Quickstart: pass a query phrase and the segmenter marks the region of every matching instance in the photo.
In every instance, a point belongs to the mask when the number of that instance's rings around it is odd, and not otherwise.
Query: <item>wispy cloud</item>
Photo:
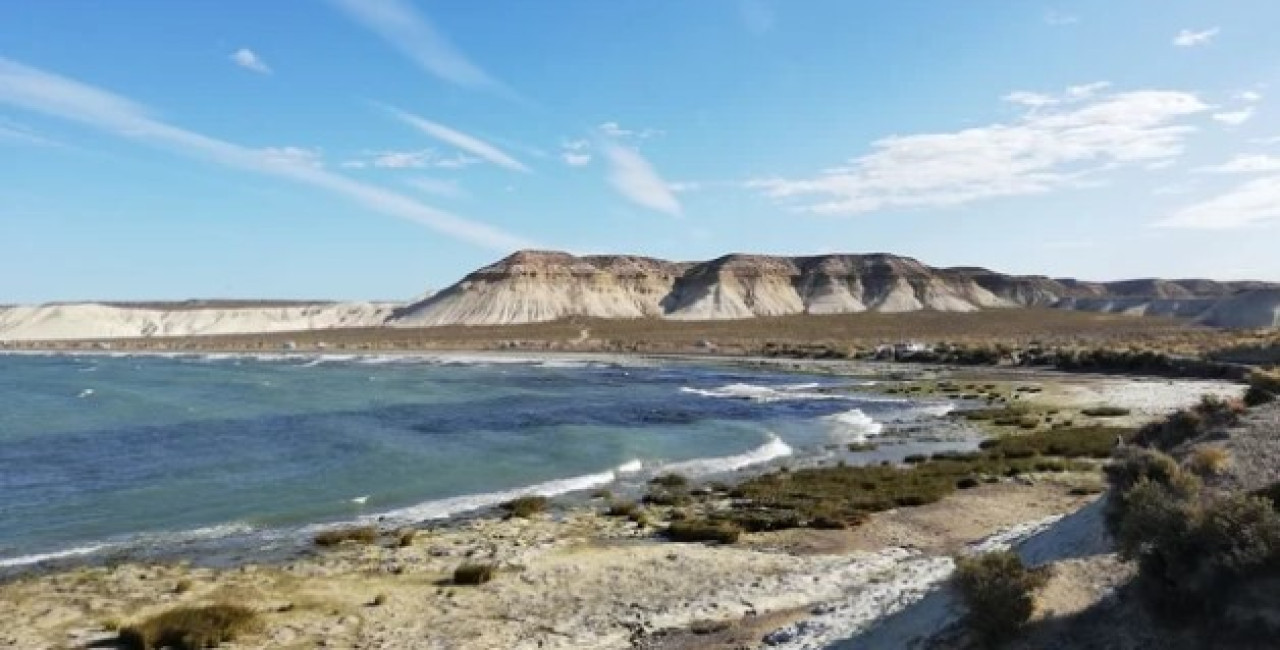
[[[323,167],[323,154],[319,149],[291,146],[282,147],[268,147],[259,150],[265,160],[273,164],[292,164],[316,168]]]
[[[406,0],[331,0],[332,3],[358,22],[378,35],[427,72],[453,84],[469,88],[487,90],[509,95],[511,91],[472,61],[440,32],[427,17],[419,12]]]
[[[1248,121],[1255,115],[1256,109],[1252,107],[1246,107],[1239,110],[1215,113],[1211,116],[1214,120],[1229,126],[1238,126]]]
[[[1057,27],[1073,25],[1080,22],[1080,18],[1076,15],[1064,13],[1056,10],[1049,10],[1044,13],[1044,22],[1049,25]]]
[[[1176,47],[1193,47],[1207,44],[1213,40],[1220,32],[1220,28],[1216,27],[1200,31],[1195,31],[1188,29],[1181,30],[1174,38],[1172,42]]]
[[[26,125],[0,117],[0,143],[9,142],[27,145],[54,147],[63,147],[62,143],[45,136]]]
[[[1202,167],[1196,170],[1203,173],[1226,174],[1251,174],[1273,172],[1280,172],[1280,157],[1266,154],[1250,154],[1248,155],[1239,155],[1227,162],[1218,165]]]
[[[578,140],[566,141],[561,144],[561,158],[567,165],[577,167],[584,166],[590,163],[592,159],[592,155],[590,152],[590,141],[583,139]]]
[[[256,53],[247,48],[240,48],[229,56],[229,57],[236,65],[260,74],[271,74],[272,70]]]
[[[478,138],[444,125],[392,107],[385,107],[392,115],[426,135],[451,146],[494,164],[511,170],[526,173],[531,171],[527,166],[494,146]]]
[[[624,128],[617,122],[613,121],[609,121],[600,124],[596,127],[599,132],[607,137],[617,139],[634,139],[641,140],[663,135],[663,131],[651,128],[635,129]]]
[[[451,179],[442,179],[426,177],[415,177],[407,181],[409,185],[425,193],[446,198],[458,198],[465,195],[457,180]]]
[[[149,110],[136,102],[84,83],[5,59],[0,57],[0,103],[45,115],[57,117],[195,158],[250,172],[284,178],[341,196],[370,210],[423,224],[449,236],[489,248],[503,251],[534,246],[531,242],[502,230],[430,207],[404,195],[291,160],[281,160],[259,149],[250,148],[179,128],[154,118]]]
[[[653,210],[678,217],[682,212],[682,207],[667,183],[662,179],[652,165],[636,150],[612,141],[606,141],[601,144],[601,150],[610,167],[608,181],[623,197],[637,204]]]
[[[1235,99],[1246,102],[1253,103],[1259,102],[1263,99],[1263,95],[1259,91],[1253,90],[1241,91],[1235,95]]]
[[[768,178],[750,180],[746,185],[806,212],[852,215],[890,208],[953,206],[991,198],[1037,194],[1086,184],[1104,172],[1128,165],[1146,165],[1180,157],[1186,135],[1196,129],[1182,119],[1209,109],[1194,94],[1153,90],[1094,96],[1102,87],[1090,84],[1090,92],[1068,91],[1058,95],[1015,93],[1005,98],[1028,108],[1020,120],[951,132],[888,137],[873,143],[873,151],[808,179]]]
[[[1233,230],[1280,221],[1280,175],[1270,175],[1240,184],[1215,197],[1186,207],[1155,224],[1161,227],[1201,230]]]

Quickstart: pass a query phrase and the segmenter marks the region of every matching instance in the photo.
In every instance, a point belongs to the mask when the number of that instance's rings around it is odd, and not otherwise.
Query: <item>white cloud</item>
[[[430,149],[411,151],[386,151],[375,154],[369,162],[372,167],[384,169],[414,169],[426,167],[436,159],[437,155],[435,151]]]
[[[449,127],[406,112],[398,109],[387,107],[388,111],[397,118],[428,136],[496,165],[519,172],[530,173],[530,168],[494,146],[475,137]]]
[[[1212,119],[1229,126],[1238,126],[1246,122],[1252,118],[1256,111],[1253,107],[1248,107],[1235,111],[1213,113]]]
[[[1068,87],[1066,91],[1067,97],[1072,99],[1081,100],[1090,98],[1102,91],[1107,89],[1112,85],[1108,82],[1102,81]]]
[[[439,159],[435,164],[436,167],[446,169],[459,169],[478,164],[483,161],[479,158],[460,153],[450,157]]]
[[[316,168],[323,167],[323,153],[318,149],[289,146],[283,147],[268,147],[259,150],[265,161],[274,164],[293,164]]]
[[[596,127],[599,132],[607,137],[621,140],[624,139],[635,139],[640,140],[662,135],[663,131],[657,129],[647,128],[636,130],[623,128],[617,122],[609,121],[600,124]]]
[[[1160,227],[1204,230],[1231,230],[1280,221],[1280,175],[1271,175],[1243,183],[1215,197],[1186,207],[1157,223]]]
[[[438,31],[429,19],[404,0],[330,0],[334,5],[388,42],[427,72],[449,82],[465,87],[490,90],[505,94],[511,93],[502,83],[491,76],[452,44],[445,35]]]
[[[230,59],[236,64],[246,69],[262,74],[271,74],[272,70],[256,53],[247,48],[241,48],[230,55]]]
[[[686,181],[682,182],[670,182],[666,184],[669,190],[675,193],[685,193],[698,191],[704,188],[702,183],[694,181]]]
[[[762,190],[768,196],[810,212],[826,214],[856,214],[891,208],[954,206],[990,198],[1037,194],[1064,188],[1079,187],[1105,171],[1129,165],[1147,165],[1180,157],[1186,135],[1196,129],[1182,119],[1209,109],[1194,94],[1152,90],[1085,98],[1043,95],[1044,101],[1031,106],[1015,123],[990,125],[953,132],[888,137],[873,143],[873,151],[814,177],[797,179],[769,178],[750,180],[746,186]]]
[[[1253,103],[1259,102],[1263,99],[1263,95],[1259,91],[1250,90],[1240,92],[1235,95],[1235,99],[1246,102]]]
[[[1046,107],[1058,104],[1060,100],[1057,97],[1046,94],[1027,91],[1015,91],[1003,97],[1004,101],[1034,109]]]
[[[1181,30],[1173,39],[1173,45],[1180,47],[1192,47],[1207,44],[1213,40],[1220,32],[1220,28],[1216,27],[1202,31],[1195,31],[1188,29]]]
[[[1053,10],[1045,11],[1044,18],[1045,23],[1052,26],[1066,26],[1076,24],[1080,22],[1079,16],[1068,14]]]
[[[430,207],[404,195],[293,161],[274,160],[260,151],[176,127],[153,118],[149,110],[130,100],[86,84],[8,60],[0,57],[0,103],[78,123],[195,158],[250,172],[284,178],[341,196],[370,210],[423,224],[449,236],[489,248],[503,251],[538,246],[533,243],[502,230]]]
[[[567,165],[577,167],[586,165],[590,163],[593,157],[590,152],[590,142],[584,139],[567,141],[561,143],[561,158]]]
[[[681,205],[665,181],[663,181],[651,164],[634,149],[612,142],[602,142],[601,149],[610,166],[608,181],[622,196],[639,205],[674,216],[679,216],[682,211]]]
[[[449,198],[457,198],[463,196],[464,193],[456,180],[450,179],[441,179],[426,177],[416,177],[408,180],[409,185],[423,192],[434,195]]]
[[[1275,172],[1280,171],[1280,157],[1262,154],[1255,154],[1251,155],[1239,155],[1224,164],[1199,168],[1197,171],[1208,173],[1229,174],[1245,174]]]

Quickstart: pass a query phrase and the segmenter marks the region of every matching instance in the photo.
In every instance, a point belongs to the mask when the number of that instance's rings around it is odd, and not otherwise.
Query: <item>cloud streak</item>
[[[1181,209],[1155,224],[1160,227],[1199,230],[1234,230],[1280,221],[1280,175],[1271,175],[1242,183],[1214,197]]]
[[[1127,165],[1148,165],[1175,159],[1182,154],[1184,138],[1196,129],[1182,119],[1209,109],[1193,94],[1168,91],[1143,91],[1097,96],[1103,85],[1079,86],[1057,95],[1014,93],[1005,98],[1028,109],[1019,120],[951,132],[888,137],[872,143],[873,151],[811,178],[767,178],[750,180],[746,185],[800,210],[821,214],[852,215],[893,208],[954,206],[992,198],[1040,194],[1063,188],[1079,186],[1100,173]]]
[[[633,149],[613,142],[602,142],[601,150],[610,167],[607,178],[610,184],[625,198],[638,205],[673,216],[681,216],[682,207],[669,186],[646,159]]]
[[[1220,32],[1220,28],[1216,27],[1201,31],[1195,31],[1188,29],[1181,30],[1174,38],[1172,42],[1175,46],[1185,48],[1194,47],[1210,43]]]
[[[473,62],[427,19],[405,0],[330,0],[333,4],[359,23],[386,41],[425,71],[445,81],[467,88],[490,91],[505,95],[513,94],[507,87]]]
[[[503,251],[536,246],[532,242],[499,229],[433,208],[401,194],[361,182],[291,159],[283,159],[272,151],[250,148],[179,128],[156,119],[147,108],[128,99],[93,86],[0,57],[0,103],[74,122],[191,157],[254,173],[283,178],[332,193],[373,211],[422,224],[449,236],[491,249]]]
[[[524,164],[492,145],[480,139],[444,125],[392,107],[386,107],[388,111],[399,120],[432,138],[501,167],[524,173],[530,173],[530,169]]]
[[[254,52],[247,48],[241,48],[229,56],[230,60],[241,67],[257,73],[267,75],[272,74],[272,69]]]

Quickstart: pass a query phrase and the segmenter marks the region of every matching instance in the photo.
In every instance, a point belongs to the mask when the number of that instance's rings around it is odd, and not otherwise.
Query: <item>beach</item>
[[[1068,516],[1096,500],[1099,478],[1091,472],[1024,474],[956,493],[936,503],[875,513],[863,524],[843,530],[796,529],[748,533],[731,545],[670,542],[661,534],[666,523],[687,516],[687,508],[650,506],[645,523],[605,515],[607,500],[582,494],[522,519],[486,509],[465,518],[383,525],[376,541],[310,549],[266,564],[246,559],[218,568],[176,558],[159,561],[123,560],[37,567],[0,585],[0,602],[11,622],[0,638],[9,647],[83,647],[114,638],[116,628],[179,605],[233,602],[252,607],[264,619],[261,630],[236,642],[234,647],[566,647],[825,647],[843,640],[899,633],[891,622],[903,616],[929,618],[937,629],[959,616],[953,607],[921,613],[919,605],[935,599],[952,568],[951,556],[969,549],[1005,546],[1023,541],[1050,548]],[[1222,382],[1154,380],[974,369],[868,367],[848,362],[802,362],[759,359],[743,363],[837,375],[881,376],[881,391],[913,386],[928,396],[947,399],[950,382],[983,382],[1037,389],[1017,398],[1050,410],[1078,411],[1103,404],[1127,409],[1124,422],[1138,423],[1194,402],[1202,394],[1236,394],[1240,387]],[[453,585],[452,572],[463,563],[491,563],[498,569],[493,581],[479,586]],[[1057,590],[1079,601],[1109,584],[1087,571]],[[695,509],[723,508],[726,497],[713,494],[696,502]],[[1080,525],[1069,534],[1079,547]]]

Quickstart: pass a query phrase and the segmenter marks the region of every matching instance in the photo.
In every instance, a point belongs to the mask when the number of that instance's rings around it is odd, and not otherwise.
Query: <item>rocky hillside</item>
[[[151,337],[166,337],[273,332],[382,325],[398,305],[383,303],[317,303],[225,302],[200,302],[127,304],[78,303],[32,306],[0,307],[0,341],[19,341]]]
[[[599,318],[735,319],[805,313],[816,314],[929,310],[963,312],[989,308],[1048,306],[1091,311],[1172,316],[1232,327],[1273,327],[1280,323],[1280,285],[1266,283],[1144,279],[1101,283],[1033,276],[1012,276],[974,267],[934,268],[907,257],[883,254],[788,257],[733,254],[705,262],[681,263],[631,256],[574,256],[563,252],[522,251],[472,273],[444,291],[399,311],[389,323],[396,326],[489,325],[545,321],[575,316]]]

